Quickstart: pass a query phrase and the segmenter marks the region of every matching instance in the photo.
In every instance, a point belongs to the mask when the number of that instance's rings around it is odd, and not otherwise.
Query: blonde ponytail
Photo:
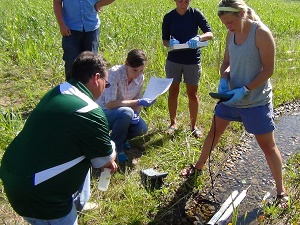
[[[261,22],[260,17],[256,14],[254,10],[248,6],[247,9],[247,17],[252,20],[254,21]]]

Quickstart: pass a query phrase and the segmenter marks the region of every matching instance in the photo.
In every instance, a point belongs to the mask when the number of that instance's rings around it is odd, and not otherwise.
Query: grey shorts
[[[266,105],[249,108],[237,108],[228,106],[222,103],[217,105],[215,111],[215,115],[223,119],[231,121],[235,121],[242,122],[247,132],[254,134],[265,134],[270,132],[274,130],[275,126],[273,108],[273,104],[266,104]]]
[[[165,69],[167,79],[168,78],[173,78],[173,83],[180,83],[182,80],[182,76],[184,80],[184,83],[194,86],[199,86],[201,73],[202,69],[201,68],[201,63],[197,64],[193,64],[189,65],[176,63],[166,60]]]

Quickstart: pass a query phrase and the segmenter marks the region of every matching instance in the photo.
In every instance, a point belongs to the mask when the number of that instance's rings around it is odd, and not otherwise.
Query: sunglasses
[[[108,88],[112,85],[107,81],[106,81],[105,86],[105,88]]]
[[[105,82],[105,88],[109,88],[111,85],[109,82],[102,77],[99,77],[104,80],[105,80],[106,84]]]

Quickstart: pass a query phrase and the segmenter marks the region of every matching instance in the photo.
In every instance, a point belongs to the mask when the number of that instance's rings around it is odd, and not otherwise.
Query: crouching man
[[[99,98],[106,86],[107,74],[106,63],[100,55],[90,52],[83,52],[77,57],[72,66],[71,79],[50,90],[40,101],[27,120],[23,129],[7,148],[1,162],[0,174],[9,202],[15,211],[31,224],[42,224],[77,225],[77,214],[74,195],[85,187],[89,190],[89,185],[82,185],[89,180],[89,172],[90,166],[101,169],[108,167],[112,172],[116,172],[117,166],[114,160],[116,155],[113,149],[109,135],[108,122],[102,110],[94,100]],[[89,191],[84,193],[85,199],[80,198],[81,208],[88,201]]]

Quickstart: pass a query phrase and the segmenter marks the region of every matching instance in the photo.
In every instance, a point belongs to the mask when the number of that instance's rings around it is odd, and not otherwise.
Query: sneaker
[[[82,210],[83,211],[91,210],[95,209],[99,207],[99,204],[92,202],[87,202],[84,206]]]
[[[129,150],[131,147],[129,142],[127,140],[124,144],[124,148],[127,150]]]
[[[126,156],[124,152],[121,152],[117,154],[117,159],[119,162],[123,162],[128,161],[128,157]]]

